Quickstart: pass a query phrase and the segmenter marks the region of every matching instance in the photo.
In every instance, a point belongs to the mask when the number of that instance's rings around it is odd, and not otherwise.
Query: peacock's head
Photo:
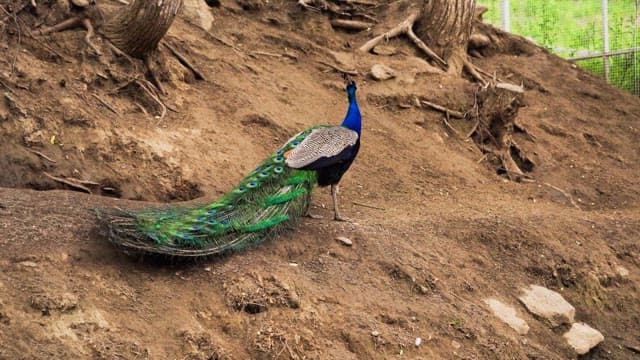
[[[355,100],[355,95],[357,88],[355,81],[350,78],[347,74],[343,74],[343,78],[346,84],[346,90],[348,94],[348,97],[350,101]]]

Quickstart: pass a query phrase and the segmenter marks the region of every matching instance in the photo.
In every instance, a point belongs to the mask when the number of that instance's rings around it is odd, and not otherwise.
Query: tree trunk
[[[416,35],[431,47],[431,49],[448,63],[447,73],[460,75],[467,57],[467,44],[472,28],[472,21],[474,17],[475,7],[476,0],[425,0],[422,9],[422,16],[419,18],[414,27]]]
[[[124,7],[117,12],[104,26],[104,35],[118,48],[132,57],[143,58],[152,51],[156,49],[160,41],[165,35],[182,5],[182,0],[132,0],[129,6]]]

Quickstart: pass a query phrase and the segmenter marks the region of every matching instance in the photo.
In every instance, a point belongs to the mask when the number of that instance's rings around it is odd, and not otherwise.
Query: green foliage
[[[511,32],[527,37],[561,57],[568,58],[597,53],[603,51],[601,0],[549,0],[545,1],[523,0],[510,0]],[[638,48],[638,20],[636,16],[635,0],[611,0],[609,4],[608,14],[609,28],[609,47],[610,51]],[[637,94],[640,90],[640,57],[637,53],[609,57],[610,83]],[[480,0],[481,5],[488,6],[489,10],[485,15],[485,22],[501,25],[500,0]],[[603,59],[592,59],[575,62],[580,66],[597,75],[604,76]]]

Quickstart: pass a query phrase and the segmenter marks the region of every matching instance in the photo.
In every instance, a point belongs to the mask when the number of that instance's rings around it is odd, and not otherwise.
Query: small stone
[[[622,266],[617,266],[616,268],[616,272],[619,277],[622,278],[627,278],[630,274],[629,270],[626,268]]]
[[[416,347],[419,347],[421,345],[422,341],[423,340],[419,337],[416,337],[415,341],[414,343]]]
[[[89,6],[89,1],[87,0],[72,0],[70,1],[74,4],[73,5],[83,8]]]
[[[340,236],[341,237],[336,237],[336,240],[343,244],[345,246],[352,246],[353,244],[351,240],[349,238]]]
[[[379,45],[377,46],[376,46],[372,49],[373,53],[378,55],[385,56],[391,56],[396,54],[398,50],[394,47],[386,45]]]
[[[394,70],[385,65],[380,64],[376,64],[372,66],[371,71],[371,76],[376,80],[382,81],[390,79],[395,77],[396,75]]]
[[[537,285],[532,285],[527,289],[523,289],[524,294],[518,298],[530,312],[549,321],[552,327],[556,327],[565,323],[573,323],[575,314],[575,308],[562,297],[559,293]]]
[[[484,301],[489,307],[492,310],[493,314],[512,328],[520,335],[524,335],[528,333],[529,327],[527,323],[517,315],[516,309],[496,299],[489,298],[491,299],[485,299]]]
[[[207,266],[209,267],[205,267],[204,270],[204,271],[209,272],[211,272],[211,267]]]
[[[207,31],[211,30],[213,23],[214,18],[209,8],[206,3],[200,0],[184,0],[182,10],[184,16],[188,19],[192,21],[195,25]]]
[[[18,264],[24,267],[28,267],[33,268],[38,267],[38,264],[36,262],[30,261],[23,261]]]
[[[603,341],[604,341],[604,336],[597,330],[584,323],[574,323],[569,331],[563,335],[569,345],[575,350],[578,355],[582,355],[588,353],[593,348]]]
[[[456,340],[452,340],[451,343],[452,348],[456,350],[460,349],[462,345],[458,342]]]
[[[377,337],[381,334],[376,330],[375,330],[371,332],[371,334],[373,337]]]

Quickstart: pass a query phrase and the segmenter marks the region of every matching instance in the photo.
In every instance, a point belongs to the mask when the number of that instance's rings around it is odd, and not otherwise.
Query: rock
[[[371,332],[371,334],[373,337],[377,337],[381,334],[376,330],[375,330]]]
[[[30,261],[23,261],[18,264],[23,267],[34,268],[38,267],[38,264],[36,262]]]
[[[489,298],[491,299],[485,299],[484,301],[498,318],[515,330],[518,334],[523,335],[527,334],[529,330],[529,327],[527,323],[517,315],[516,309],[496,299]]]
[[[72,4],[78,7],[84,8],[89,6],[89,0],[71,0]]]
[[[206,3],[200,0],[184,0],[182,9],[184,16],[191,20],[194,24],[207,31],[209,31],[212,27],[213,20],[213,16],[209,7]]]
[[[617,266],[616,268],[616,272],[619,277],[621,278],[625,278],[629,277],[630,273],[628,269],[622,266]]]
[[[414,344],[417,348],[418,347],[421,345],[422,341],[423,340],[419,337],[416,337]]]
[[[396,75],[394,70],[385,65],[380,64],[376,64],[372,66],[371,71],[371,76],[376,80],[382,81],[390,79],[395,77]]]
[[[451,343],[451,347],[455,350],[456,350],[460,349],[462,345],[458,342],[456,340],[452,340]]]
[[[352,246],[353,244],[351,240],[349,238],[340,236],[341,237],[336,237],[337,242],[338,241],[345,246]]]
[[[597,330],[584,323],[574,323],[569,331],[563,335],[569,345],[575,350],[578,355],[582,355],[587,353],[604,340],[604,336]]]
[[[372,49],[373,53],[378,55],[385,56],[391,56],[396,54],[398,50],[394,47],[386,45],[379,45],[377,46],[376,46]]]
[[[530,312],[549,321],[551,327],[556,327],[565,323],[573,323],[575,314],[575,308],[562,297],[559,293],[537,285],[532,285],[527,289],[522,289],[524,294],[518,298]]]

